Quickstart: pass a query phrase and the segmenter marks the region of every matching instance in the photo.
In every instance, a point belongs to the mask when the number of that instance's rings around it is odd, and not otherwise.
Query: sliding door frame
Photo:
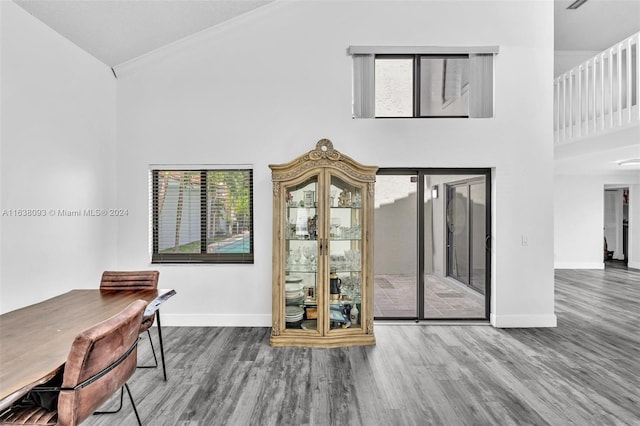
[[[417,298],[416,317],[376,317],[375,320],[411,320],[416,322],[423,321],[488,321],[491,313],[491,240],[492,230],[491,226],[492,210],[491,201],[492,197],[491,188],[491,181],[492,172],[491,168],[379,168],[377,175],[404,175],[417,177],[417,204],[416,209],[417,213],[416,224],[418,237],[416,240],[417,248],[416,252],[418,257],[416,274],[418,279],[416,294]],[[443,318],[437,318],[425,317],[424,306],[425,289],[424,280],[425,263],[424,258],[425,249],[424,244],[424,225],[425,177],[432,175],[483,175],[485,179],[485,201],[486,205],[485,226],[485,313],[484,317],[472,318],[457,318],[453,317]],[[441,189],[444,197],[445,188]]]

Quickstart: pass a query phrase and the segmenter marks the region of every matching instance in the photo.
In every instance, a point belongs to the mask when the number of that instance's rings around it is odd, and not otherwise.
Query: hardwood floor
[[[269,328],[163,328],[167,353],[168,382],[163,382],[161,370],[139,369],[129,383],[144,425],[557,425],[640,425],[640,399],[637,392],[640,379],[640,270],[556,270],[556,309],[559,327],[551,329],[496,329],[490,326],[450,325],[376,325],[377,346],[330,349],[272,348],[268,346]],[[92,417],[86,425],[136,424],[127,399],[120,414]],[[149,362],[148,342],[142,341],[140,349],[140,362]]]

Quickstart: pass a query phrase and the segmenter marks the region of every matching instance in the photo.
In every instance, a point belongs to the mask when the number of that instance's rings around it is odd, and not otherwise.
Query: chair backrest
[[[105,290],[135,290],[156,289],[158,284],[159,275],[159,271],[153,270],[149,270],[145,271],[105,271],[103,273],[100,285],[100,289]]]
[[[63,380],[58,402],[58,422],[62,425],[76,425],[85,420],[126,383],[136,369],[137,361],[137,344],[140,324],[147,303],[141,299],[132,303],[120,313],[78,334],[73,343],[65,365]]]

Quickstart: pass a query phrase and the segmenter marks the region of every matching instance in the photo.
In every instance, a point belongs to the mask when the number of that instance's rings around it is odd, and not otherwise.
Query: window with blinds
[[[152,263],[243,263],[252,264],[254,259],[253,224],[253,180],[252,169],[247,168],[229,169],[175,169],[166,168],[152,168],[150,174],[151,183]]]

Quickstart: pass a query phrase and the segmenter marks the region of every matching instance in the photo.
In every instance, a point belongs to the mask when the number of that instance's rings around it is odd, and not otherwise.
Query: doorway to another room
[[[488,320],[490,295],[490,250],[491,220],[490,203],[491,169],[380,169],[376,181],[375,207],[374,294],[374,318],[380,320]]]
[[[629,187],[623,186],[605,185],[604,198],[604,257],[605,267],[619,267],[626,268],[628,264],[629,244]]]

